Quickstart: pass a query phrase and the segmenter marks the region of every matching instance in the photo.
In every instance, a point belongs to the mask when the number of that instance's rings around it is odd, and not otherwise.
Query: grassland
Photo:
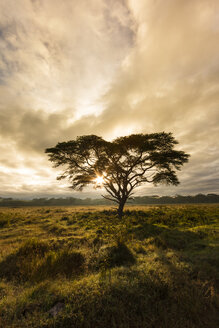
[[[119,221],[111,208],[93,207],[10,208],[0,209],[0,328],[29,327],[62,328],[69,327],[106,328],[110,327],[119,328],[160,328],[219,327],[219,205],[208,205],[133,207],[126,210],[123,220]]]

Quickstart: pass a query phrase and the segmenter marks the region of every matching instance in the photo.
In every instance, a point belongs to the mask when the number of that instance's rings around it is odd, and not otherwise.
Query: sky
[[[178,176],[181,183],[177,186],[159,186],[145,185],[136,190],[136,195],[165,195],[207,193],[219,193],[219,187],[219,0],[213,0],[68,0],[0,0],[0,196],[21,198],[28,197],[97,197],[102,193],[89,188],[80,193],[70,190],[68,181],[56,181],[58,170],[53,168],[44,152],[45,148],[53,147],[59,142],[71,140],[81,135],[96,134],[108,140],[133,133],[171,132],[179,142],[177,149],[183,150],[191,155],[189,163],[184,165]]]

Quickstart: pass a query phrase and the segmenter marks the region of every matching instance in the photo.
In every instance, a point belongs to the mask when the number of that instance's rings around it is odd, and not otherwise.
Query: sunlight
[[[102,187],[104,182],[105,182],[104,176],[105,176],[104,172],[102,176],[98,175],[97,176],[94,180],[95,184],[95,187]]]

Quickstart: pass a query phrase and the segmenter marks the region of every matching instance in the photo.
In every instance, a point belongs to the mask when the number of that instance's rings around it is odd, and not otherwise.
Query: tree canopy
[[[54,163],[55,167],[63,166],[64,170],[61,175],[57,177],[58,180],[68,178],[71,183],[71,188],[77,190],[81,190],[87,185],[92,184],[96,187],[104,187],[107,193],[103,197],[117,203],[119,217],[122,217],[124,206],[128,198],[132,197],[134,189],[144,183],[150,183],[157,184],[161,183],[177,185],[179,181],[175,172],[180,169],[182,165],[188,161],[189,155],[183,151],[175,150],[174,147],[178,143],[170,133],[160,132],[162,133],[142,134],[134,134],[127,136],[117,138],[111,142],[95,135],[86,135],[78,137],[74,140],[58,143],[55,147],[44,150],[49,156],[49,160]]]

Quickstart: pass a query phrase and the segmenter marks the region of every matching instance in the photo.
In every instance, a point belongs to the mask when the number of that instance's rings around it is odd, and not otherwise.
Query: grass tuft
[[[75,252],[68,248],[64,249],[51,250],[51,246],[47,242],[31,239],[25,242],[16,252],[11,254],[0,263],[0,277],[8,280],[29,281],[27,280],[36,281],[40,281],[51,277],[55,277],[61,275],[70,276],[81,273],[84,269],[85,258],[80,252]]]
[[[97,262],[97,266],[99,267],[110,268],[122,266],[129,266],[135,264],[136,260],[133,254],[129,248],[123,243],[118,242],[116,245],[108,246],[104,246],[100,248],[98,255]]]

